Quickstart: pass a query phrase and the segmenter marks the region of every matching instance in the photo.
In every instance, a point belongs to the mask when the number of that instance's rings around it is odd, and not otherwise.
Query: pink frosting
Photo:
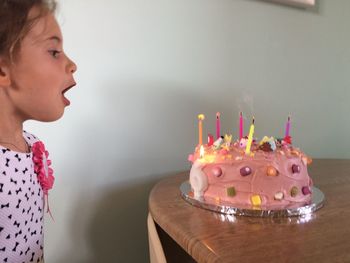
[[[273,151],[268,152],[258,149],[256,144],[253,152],[254,156],[245,155],[244,149],[240,148],[238,143],[231,146],[227,152],[223,153],[210,147],[205,147],[205,154],[204,158],[200,159],[204,164],[202,169],[207,178],[208,186],[204,193],[204,198],[211,198],[239,206],[253,206],[252,196],[257,196],[261,202],[258,206],[262,208],[277,208],[301,206],[311,201],[311,191],[312,181],[308,174],[307,167],[308,157],[298,149],[288,146],[282,146]],[[199,158],[199,149],[197,148],[193,156],[193,162]],[[274,167],[276,173],[268,174],[268,167]],[[241,175],[241,169],[245,167],[251,168],[245,170],[247,174]]]

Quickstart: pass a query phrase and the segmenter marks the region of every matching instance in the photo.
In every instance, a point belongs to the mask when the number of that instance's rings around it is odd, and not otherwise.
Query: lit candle
[[[218,111],[216,114],[216,138],[218,139],[220,136],[220,114]]]
[[[255,123],[254,116],[252,122],[252,123],[250,127],[248,138],[248,139],[245,152],[248,156],[249,155],[251,150],[251,146],[253,138],[254,130],[254,121]]]
[[[239,125],[239,139],[241,140],[243,137],[243,119],[242,112],[240,112]]]
[[[199,125],[199,145],[202,145],[203,143],[203,124],[202,122],[205,118],[204,114],[200,114],[198,115]]]
[[[290,132],[290,116],[288,116],[288,120],[286,124],[285,137],[288,137]]]

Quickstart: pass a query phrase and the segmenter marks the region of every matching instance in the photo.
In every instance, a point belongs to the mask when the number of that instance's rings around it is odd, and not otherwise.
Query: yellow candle
[[[199,145],[202,145],[203,143],[203,126],[202,122],[205,118],[204,114],[200,114],[198,115],[199,125]]]
[[[247,141],[245,153],[248,155],[250,154],[252,141],[253,140],[254,128],[254,117],[252,123],[253,124],[251,124],[248,137],[248,141]]]

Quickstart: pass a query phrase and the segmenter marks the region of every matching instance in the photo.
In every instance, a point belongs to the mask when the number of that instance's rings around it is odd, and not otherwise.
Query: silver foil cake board
[[[286,207],[282,208],[270,207],[265,207],[241,206],[237,207],[227,202],[220,201],[210,198],[202,198],[198,199],[194,198],[189,181],[185,181],[180,185],[180,189],[183,199],[192,205],[201,208],[223,214],[228,215],[234,215],[256,217],[285,217],[302,216],[309,215],[324,206],[325,196],[321,190],[316,187],[312,186],[312,199],[309,203],[302,205],[299,204],[294,206]]]

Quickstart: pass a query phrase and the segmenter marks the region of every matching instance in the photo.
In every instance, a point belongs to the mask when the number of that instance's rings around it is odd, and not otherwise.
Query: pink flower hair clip
[[[40,141],[36,141],[32,146],[34,169],[35,173],[37,174],[38,180],[42,188],[44,195],[44,208],[45,206],[45,197],[47,200],[47,211],[53,219],[49,206],[48,199],[48,192],[53,186],[54,181],[53,170],[50,166],[51,162],[48,158],[49,154],[46,150],[44,144]]]

